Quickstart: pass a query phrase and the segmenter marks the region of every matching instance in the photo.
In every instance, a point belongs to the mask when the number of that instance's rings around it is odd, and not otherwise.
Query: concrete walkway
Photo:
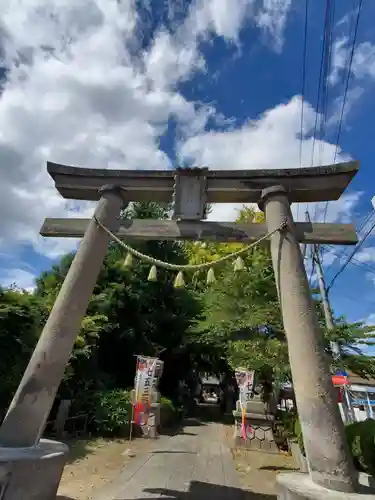
[[[226,444],[222,425],[215,423],[202,423],[197,420],[190,419],[179,433],[171,437],[163,436],[158,439],[150,452],[146,456],[135,457],[131,463],[123,469],[116,480],[96,495],[92,500],[118,500],[149,499],[214,500],[242,500],[246,495],[240,487],[231,453]]]

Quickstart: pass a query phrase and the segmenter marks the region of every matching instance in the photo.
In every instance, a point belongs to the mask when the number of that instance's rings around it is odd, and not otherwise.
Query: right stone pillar
[[[357,474],[346,441],[344,428],[331,380],[329,361],[324,349],[322,333],[318,324],[299,244],[296,236],[296,232],[287,192],[283,186],[274,186],[264,190],[259,205],[264,212],[268,231],[274,230],[285,224],[283,229],[274,233],[270,238],[271,251],[276,283],[287,341],[294,389],[311,479],[314,484],[339,492],[356,493],[358,486]]]

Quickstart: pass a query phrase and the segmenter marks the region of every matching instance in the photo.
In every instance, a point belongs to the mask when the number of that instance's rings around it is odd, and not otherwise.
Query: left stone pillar
[[[94,217],[90,222],[59,293],[25,372],[0,429],[0,444],[3,455],[6,448],[22,448],[33,447],[38,444],[72,351],[82,319],[84,316],[108,248],[109,236],[95,221],[95,217],[114,233],[118,230],[123,202],[121,195],[121,189],[116,186],[105,186],[100,190],[101,197],[96,208]]]

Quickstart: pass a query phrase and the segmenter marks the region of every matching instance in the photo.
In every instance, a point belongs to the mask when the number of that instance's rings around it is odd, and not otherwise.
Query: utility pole
[[[329,300],[327,287],[325,282],[321,256],[318,245],[314,244],[312,247],[312,259],[315,264],[318,277],[319,288],[321,297],[326,327],[329,330],[333,330],[335,327],[332,311]],[[346,386],[344,386],[344,391],[346,403],[346,409],[344,404],[346,417],[349,421],[353,421],[352,415],[352,411],[349,397]],[[341,356],[339,343],[334,341],[330,341],[331,350],[334,360],[338,360]],[[305,212],[307,222],[311,222],[310,216],[308,211]]]
[[[318,277],[319,288],[321,297],[326,326],[328,330],[333,330],[335,327],[332,312],[329,301],[327,288],[325,282],[322,265],[321,258],[318,245],[314,244],[312,247],[312,259],[315,264]],[[330,341],[333,357],[336,359],[340,357],[340,351],[339,344],[336,342]],[[308,211],[306,211],[306,221],[311,222],[310,216]]]

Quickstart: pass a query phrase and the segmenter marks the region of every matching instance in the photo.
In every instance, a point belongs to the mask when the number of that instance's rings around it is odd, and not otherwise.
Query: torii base
[[[53,440],[42,439],[39,444],[29,448],[10,448],[0,447],[0,496],[1,500],[55,500],[59,484],[64,467],[66,463],[69,450],[65,444]]]
[[[278,492],[277,500],[375,500],[375,490],[374,490],[362,485],[359,486],[360,492],[358,493],[352,493],[340,492],[328,489],[313,483],[309,474],[299,473],[282,473],[277,476]]]

